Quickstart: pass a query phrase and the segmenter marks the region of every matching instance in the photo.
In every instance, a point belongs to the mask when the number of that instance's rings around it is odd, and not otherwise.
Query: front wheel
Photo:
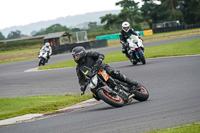
[[[139,53],[139,57],[142,63],[142,64],[146,64],[146,62],[143,51],[141,50],[139,50],[138,53]]]
[[[135,65],[139,62],[134,58],[133,52],[132,55],[130,57],[130,62],[134,65]]]
[[[124,102],[122,98],[117,95],[114,96],[110,94],[105,90],[104,89],[100,89],[97,93],[98,93],[98,95],[103,101],[112,106],[117,107],[122,107],[124,104]]]
[[[149,97],[149,93],[147,89],[142,85],[140,84],[141,87],[140,88],[136,88],[136,90],[134,94],[136,95],[133,97],[133,98],[139,101],[146,101]]]
[[[41,66],[42,64],[42,58],[39,58],[39,61],[38,66]]]

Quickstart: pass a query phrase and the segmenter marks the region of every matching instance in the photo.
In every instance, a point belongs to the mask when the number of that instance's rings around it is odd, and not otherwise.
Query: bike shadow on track
[[[88,109],[83,111],[84,112],[90,112],[103,111],[115,109],[118,109],[123,108],[130,105],[134,105],[140,103],[141,103],[141,102],[133,100],[131,103],[126,104],[122,107],[114,107],[109,105],[105,103],[101,103],[101,104],[105,104],[105,106],[101,107],[103,106],[99,107],[90,109],[86,108]]]
[[[142,64],[141,62],[137,63],[139,64],[133,65],[129,62],[131,64],[121,66],[121,65],[114,68],[118,69],[123,68],[127,68],[134,67],[132,68],[139,67],[146,67],[146,65],[148,66],[149,65],[161,63],[161,60],[157,60],[157,58],[151,58],[151,60],[149,59],[147,63],[146,61],[146,64]],[[111,67],[113,66],[111,65],[110,65]],[[149,60],[150,60],[150,61],[149,62]]]
[[[144,64],[140,64],[134,65],[131,64],[129,65],[116,67],[114,68],[126,68],[135,67],[139,67],[147,65],[148,64],[142,65]]]

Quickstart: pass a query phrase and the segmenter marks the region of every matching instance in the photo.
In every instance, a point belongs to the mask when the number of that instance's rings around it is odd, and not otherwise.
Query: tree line
[[[128,21],[133,28],[137,30],[145,29],[145,24],[147,28],[152,28],[152,24],[159,23],[167,21],[170,21],[179,20],[182,25],[193,24],[199,24],[200,22],[200,0],[142,0],[143,4],[140,8],[139,6],[139,2],[135,2],[134,0],[122,0],[118,2],[114,5],[118,6],[122,7],[122,8],[121,12],[117,15],[113,14],[105,14],[107,15],[101,17],[101,24],[103,25],[97,25],[97,22],[90,22],[88,25],[88,29],[84,29],[85,30],[87,30],[89,36],[93,37],[107,33],[115,32],[120,30],[121,28],[121,23],[124,21]],[[31,34],[35,36],[38,35],[42,35],[56,32],[65,31],[69,33],[71,33],[83,30],[82,29],[76,28],[70,29],[65,26],[63,26],[59,24],[55,24],[45,29],[41,29],[39,32],[33,31]],[[11,31],[8,35],[6,39],[0,31],[0,40],[9,39],[19,38],[26,35],[21,34],[21,31],[17,30],[15,31]]]
[[[138,30],[142,30],[142,25],[143,23],[147,23],[150,29],[151,27],[152,29],[152,24],[166,22],[166,21],[170,21],[179,20],[182,25],[191,24],[199,24],[200,22],[200,0],[143,0],[141,1],[145,3],[140,7],[139,6],[139,2],[135,2],[134,0],[122,0],[118,2],[117,1],[116,6],[117,6],[123,7],[121,11],[118,15],[108,14],[102,17],[101,18],[101,23],[105,23],[104,28],[109,29],[120,27],[122,22],[127,20],[130,24],[132,28],[133,27]]]

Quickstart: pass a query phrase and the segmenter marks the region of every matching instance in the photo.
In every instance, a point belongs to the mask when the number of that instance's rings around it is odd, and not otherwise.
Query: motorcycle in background
[[[39,55],[38,56],[39,60],[37,61],[39,61],[38,66],[45,65],[46,61],[47,61],[47,57],[48,51],[47,51],[43,49],[41,49]]]
[[[108,104],[115,107],[121,107],[125,104],[130,103],[131,99],[135,99],[139,101],[145,101],[149,98],[149,94],[147,90],[141,83],[139,88],[134,87],[131,87],[125,83],[118,80],[114,79],[103,69],[93,72],[93,70],[92,69],[87,67],[88,66],[83,66],[80,68],[80,72],[82,76],[83,74],[86,89],[87,88],[90,88],[91,93],[92,91],[93,97],[97,100],[101,100],[101,99]],[[118,87],[117,92],[116,89],[113,89],[112,84],[114,82],[116,83]],[[83,96],[84,92],[84,90],[82,93]]]
[[[131,63],[134,65],[135,65],[139,62],[142,62],[142,64],[146,64],[146,62],[144,52],[144,48],[142,38],[141,40],[140,36],[131,35],[127,40],[129,47],[128,45],[127,49]]]

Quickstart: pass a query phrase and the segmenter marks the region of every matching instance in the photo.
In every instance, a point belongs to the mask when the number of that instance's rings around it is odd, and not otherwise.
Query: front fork
[[[135,55],[138,60],[140,59],[140,56],[138,51],[139,51],[143,52],[141,53],[144,54],[143,50],[145,49],[143,48],[139,48],[136,50],[135,51]],[[132,53],[133,54],[134,56],[134,53]]]

